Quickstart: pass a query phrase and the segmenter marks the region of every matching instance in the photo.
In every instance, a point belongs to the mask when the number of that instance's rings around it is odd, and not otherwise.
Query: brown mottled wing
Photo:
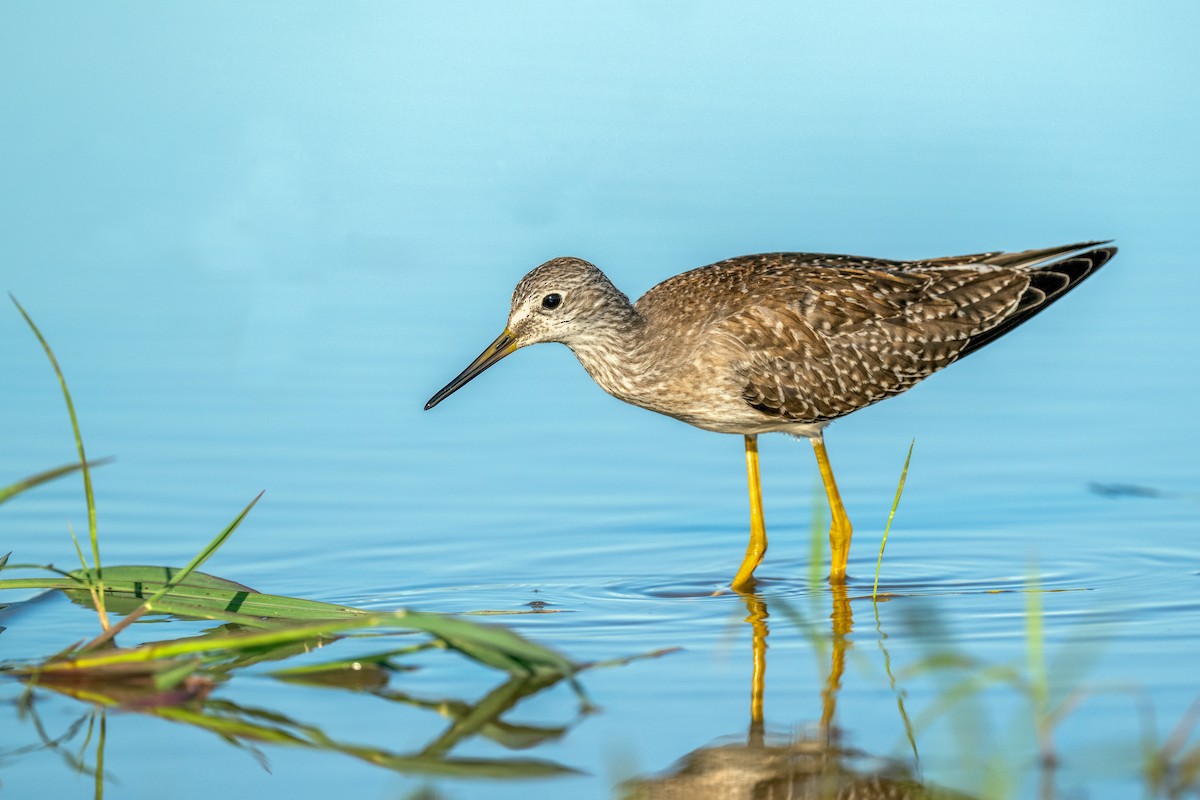
[[[745,381],[743,397],[750,406],[769,416],[797,422],[819,422],[833,419],[903,391],[934,372],[954,362],[972,337],[997,325],[1016,307],[1030,280],[1026,272],[1002,267],[936,268],[928,272],[824,267],[792,271],[790,292],[777,285],[763,285],[761,300],[722,320],[719,327],[742,352],[737,368]]]
[[[1014,252],[995,251],[966,255],[950,256],[902,262],[890,262],[888,269],[915,271],[980,264],[1032,270],[1052,259],[1108,244],[1108,241],[1091,241],[1068,245]],[[1108,248],[1115,252],[1116,248]]]

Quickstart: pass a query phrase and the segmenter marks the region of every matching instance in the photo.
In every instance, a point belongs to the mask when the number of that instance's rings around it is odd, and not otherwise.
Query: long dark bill
[[[507,329],[492,343],[464,370],[431,398],[423,408],[429,410],[470,381],[489,367],[516,350],[515,338]]]

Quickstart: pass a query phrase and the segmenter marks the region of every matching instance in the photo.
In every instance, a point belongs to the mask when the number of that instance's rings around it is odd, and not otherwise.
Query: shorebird
[[[822,436],[828,423],[912,387],[916,383],[1009,332],[1053,303],[1111,259],[1117,249],[1101,241],[1013,253],[993,252],[910,261],[811,253],[770,253],[737,257],[669,277],[632,304],[595,265],[576,257],[556,257],[531,271],[515,286],[507,326],[498,338],[424,406],[427,411],[492,365],[523,346],[556,341],[569,347],[598,385],[616,398],[710,431],[744,435],[751,517],[750,545],[730,586],[741,592],[754,587],[753,573],[767,550],[759,476],[757,435],[777,431],[811,440],[831,510],[831,582],[844,583],[852,528],[841,500]]]

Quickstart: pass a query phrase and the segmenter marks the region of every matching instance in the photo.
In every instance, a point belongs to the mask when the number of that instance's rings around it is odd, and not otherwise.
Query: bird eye
[[[542,307],[548,309],[554,309],[560,306],[562,301],[562,296],[557,293],[552,293],[545,296],[542,301]]]

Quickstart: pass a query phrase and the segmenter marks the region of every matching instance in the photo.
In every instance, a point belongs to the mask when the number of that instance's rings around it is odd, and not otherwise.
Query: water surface
[[[477,736],[454,749],[462,757],[547,759],[583,773],[547,781],[467,781],[394,772],[333,752],[261,745],[259,756],[198,728],[134,712],[106,715],[106,797],[323,796],[353,787],[371,796],[404,797],[424,786],[446,797],[607,797],[703,748],[748,742],[754,641],[766,642],[765,739],[774,746],[818,735],[831,714],[845,746],[898,763],[927,783],[988,796],[1127,797],[1144,793],[1142,742],[1170,735],[1200,694],[1196,454],[1193,301],[1200,289],[1190,235],[1198,207],[1196,11],[1185,5],[1006,4],[1003,9],[920,3],[835,9],[603,6],[289,7],[133,5],[94,10],[7,6],[1,13],[0,281],[38,320],[69,376],[90,454],[118,457],[94,474],[106,563],[182,564],[261,489],[266,497],[206,570],[269,592],[382,609],[525,610],[536,600],[561,613],[496,618],[582,662],[679,647],[679,652],[584,674],[592,715],[565,684],[525,698],[504,720],[563,731],[526,752]],[[807,580],[816,473],[808,445],[777,436],[761,440],[770,547],[758,603],[722,592],[744,549],[747,520],[740,438],[705,433],[607,398],[561,346],[521,351],[428,414],[420,406],[502,329],[512,285],[541,260],[570,253],[598,263],[631,297],[679,271],[742,253],[795,249],[907,258],[1112,238],[1122,247],[1117,260],[1049,313],[911,392],[835,424],[826,437],[856,531],[846,600]],[[218,688],[212,699],[318,725],[330,738],[417,753],[445,729],[436,700],[479,700],[505,679],[475,666],[430,656],[388,684],[435,709],[342,691],[298,689],[252,671]],[[0,312],[0,484],[74,458],[70,433],[52,373],[16,312]],[[74,565],[66,524],[86,528],[81,491],[73,478],[29,493],[0,508],[0,548],[19,562]],[[13,797],[90,796],[94,782],[40,742],[15,682],[0,684],[10,720],[0,727],[0,782]],[[36,660],[92,633],[95,619],[60,597],[0,611],[5,661]],[[1028,693],[1028,591],[1040,595],[1052,697],[1079,700],[1052,733],[1058,769],[1041,771]],[[917,440],[879,582],[893,598],[875,607],[865,598],[905,451]],[[34,702],[49,737],[60,736],[91,707],[39,689]],[[1004,669],[1013,674],[944,709],[951,688]],[[140,624],[124,644],[204,628]],[[61,747],[96,764],[82,727]],[[1091,485],[1149,487],[1151,492],[1094,492]],[[936,655],[955,654],[957,666],[928,667]]]

